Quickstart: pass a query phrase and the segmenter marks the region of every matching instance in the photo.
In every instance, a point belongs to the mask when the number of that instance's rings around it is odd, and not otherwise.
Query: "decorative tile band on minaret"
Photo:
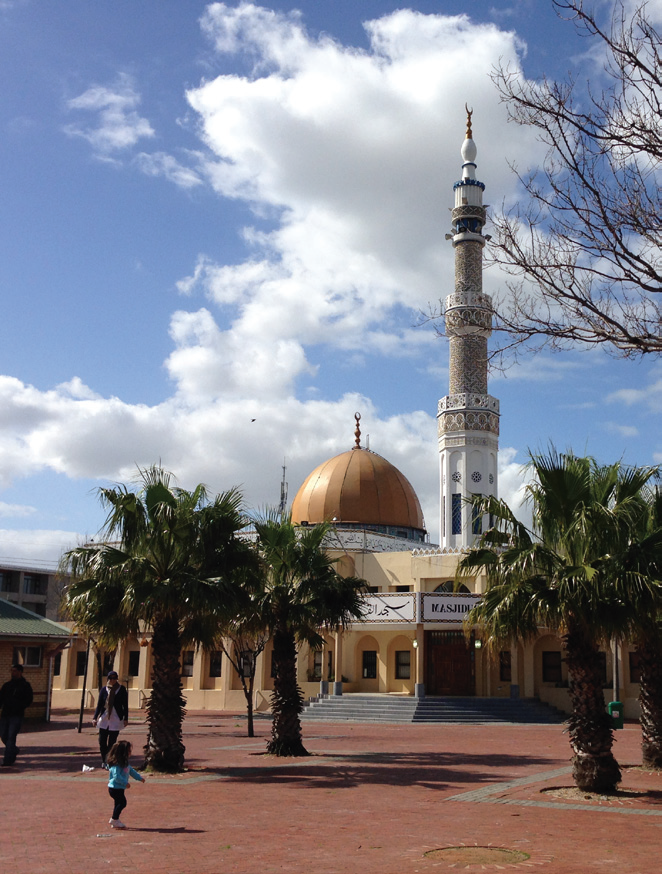
[[[482,289],[483,248],[489,237],[481,234],[487,217],[482,201],[485,185],[475,178],[477,148],[472,138],[471,120],[472,112],[467,109],[467,133],[462,148],[462,179],[454,184],[455,203],[452,213],[453,233],[446,235],[455,249],[455,289],[445,300],[444,315],[450,350],[449,371],[449,394],[438,402],[438,420],[441,498],[440,517],[440,543],[442,547],[454,550],[470,547],[482,530],[484,520],[474,515],[468,501],[473,494],[496,495],[499,422],[499,401],[488,393],[488,339],[492,331],[492,300]]]

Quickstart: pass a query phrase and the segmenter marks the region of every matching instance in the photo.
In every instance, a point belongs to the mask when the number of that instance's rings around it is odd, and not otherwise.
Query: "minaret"
[[[450,347],[449,394],[438,403],[441,502],[440,543],[442,547],[456,549],[469,547],[481,532],[483,519],[474,517],[467,499],[475,494],[496,495],[499,422],[499,402],[487,393],[487,344],[492,328],[492,300],[482,292],[482,257],[487,237],[481,233],[487,216],[482,201],[485,185],[475,178],[477,148],[472,138],[471,113],[467,108],[466,138],[462,146],[462,179],[454,184],[455,203],[452,213],[453,233],[446,235],[455,249],[455,288],[445,301],[445,325]]]

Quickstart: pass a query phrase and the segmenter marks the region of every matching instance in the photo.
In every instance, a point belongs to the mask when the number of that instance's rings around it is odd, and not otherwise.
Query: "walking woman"
[[[108,769],[106,760],[109,749],[116,743],[119,731],[127,725],[129,716],[128,707],[128,693],[125,687],[119,684],[117,671],[110,671],[107,676],[107,684],[100,692],[92,724],[99,729],[99,745],[103,768]]]

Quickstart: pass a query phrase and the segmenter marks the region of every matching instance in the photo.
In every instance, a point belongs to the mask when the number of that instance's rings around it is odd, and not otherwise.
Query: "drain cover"
[[[428,851],[423,855],[427,858],[435,859],[452,864],[463,864],[467,865],[478,864],[512,864],[526,861],[530,858],[529,854],[518,850],[496,847],[466,846],[440,848]]]

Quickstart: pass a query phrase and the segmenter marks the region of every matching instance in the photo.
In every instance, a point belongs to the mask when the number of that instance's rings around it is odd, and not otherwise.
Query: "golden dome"
[[[325,521],[333,521],[340,527],[367,528],[414,540],[422,540],[425,534],[424,522],[421,507],[413,488],[407,479],[395,466],[379,455],[359,446],[357,437],[357,446],[324,462],[309,475],[297,493],[292,506],[292,521],[296,524],[313,524]]]

